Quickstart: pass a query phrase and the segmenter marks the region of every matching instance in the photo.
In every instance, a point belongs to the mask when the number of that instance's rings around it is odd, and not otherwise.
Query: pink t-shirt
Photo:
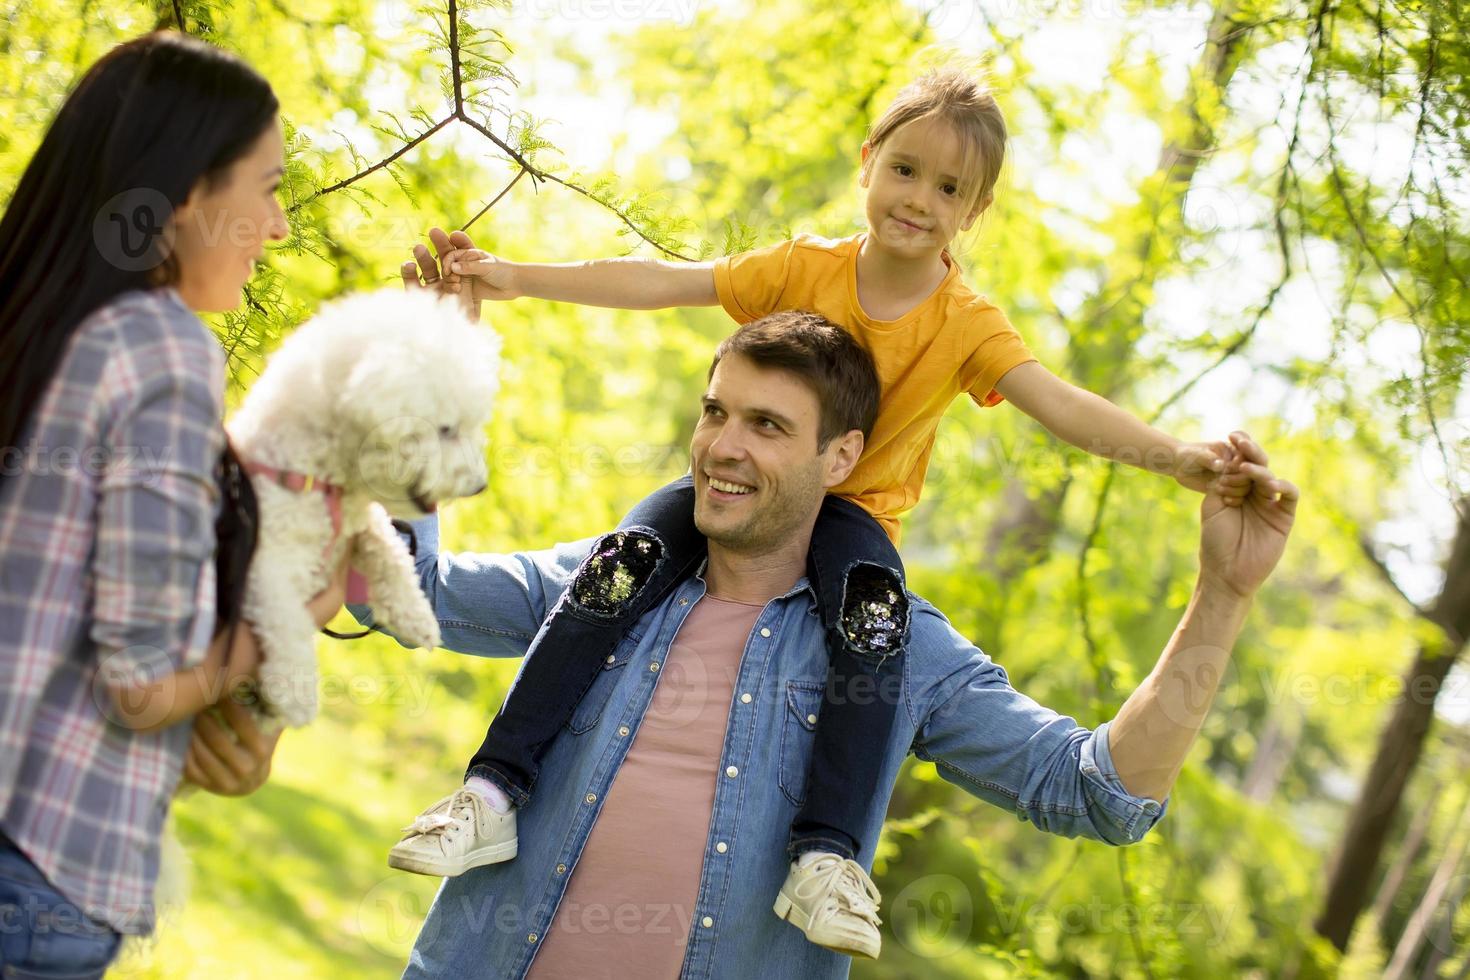
[[[671,645],[651,705],[611,786],[550,927],[528,973],[529,980],[624,980],[678,980],[696,901],[734,685],[744,647],[762,607],[705,597],[690,612]]]

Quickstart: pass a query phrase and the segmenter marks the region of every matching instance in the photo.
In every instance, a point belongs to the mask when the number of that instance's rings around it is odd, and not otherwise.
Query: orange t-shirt
[[[866,509],[898,545],[901,514],[915,506],[920,497],[940,417],[958,395],[967,392],[976,403],[989,408],[1003,400],[993,387],[1008,370],[1035,358],[1003,313],[963,283],[956,265],[946,256],[947,276],[928,298],[897,320],[876,320],[865,314],[858,300],[856,262],[864,236],[833,240],[804,235],[779,244],[720,259],[715,264],[715,283],[722,307],[742,325],[778,310],[805,310],[818,313],[851,332],[874,359],[881,387],[878,416],[862,457],[847,480],[831,491]]]

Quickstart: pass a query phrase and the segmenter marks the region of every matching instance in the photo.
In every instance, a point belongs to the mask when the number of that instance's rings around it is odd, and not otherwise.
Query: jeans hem
[[[813,850],[820,850],[833,852],[847,859],[855,859],[855,854],[852,848],[844,841],[840,841],[834,838],[818,835],[793,837],[787,848],[788,856],[794,861],[803,853]]]
[[[481,763],[470,766],[465,775],[466,782],[470,777],[480,777],[492,783],[509,797],[516,808],[523,808],[529,804],[531,798],[529,792],[519,787],[507,776],[492,766]]]

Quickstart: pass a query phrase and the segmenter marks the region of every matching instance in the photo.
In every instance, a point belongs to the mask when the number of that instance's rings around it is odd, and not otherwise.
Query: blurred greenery
[[[883,102],[942,48],[962,47],[986,66],[1011,123],[1014,144],[997,202],[960,254],[969,281],[1005,309],[1046,363],[1185,438],[1247,427],[1307,493],[1290,553],[1257,605],[1162,826],[1128,850],[1047,837],[941,782],[930,766],[911,763],[896,790],[875,871],[885,898],[885,955],[852,970],[864,978],[1376,976],[1383,971],[1448,848],[1467,798],[1464,674],[1453,674],[1381,864],[1403,870],[1342,955],[1314,933],[1330,860],[1408,663],[1435,631],[1417,612],[1439,589],[1467,475],[1462,383],[1467,353],[1464,10],[1450,3],[1224,0],[1214,7],[1154,0],[1108,5],[795,0],[681,5],[461,4],[461,39],[471,51],[467,112],[501,143],[454,122],[387,167],[323,195],[450,113],[446,10],[381,0],[0,0],[0,193],[6,197],[70,83],[113,43],[157,26],[183,26],[244,55],[275,84],[292,137],[286,186],[294,232],[252,283],[247,307],[217,321],[237,399],[281,336],[329,296],[392,283],[408,248],[434,224],[460,225],[518,175],[507,147],[534,169],[470,229],[480,245],[509,258],[559,261],[627,252],[714,255],[804,231],[841,236],[858,229],[857,148]],[[283,739],[270,785],[245,801],[190,795],[176,806],[177,829],[194,867],[190,900],[110,974],[119,977],[387,977],[399,972],[437,882],[387,871],[383,856],[400,828],[458,772],[516,666],[399,648],[376,638],[321,645],[323,717]],[[910,515],[904,550],[912,584],[1003,665],[1019,689],[1089,725],[1106,720],[1153,666],[1193,583],[1197,501],[1170,483],[1062,449],[1020,413],[960,405],[944,420],[923,503]],[[445,510],[444,541],[457,550],[507,551],[595,534],[680,471],[708,353],[731,326],[718,310],[632,313],[523,301],[486,309],[505,344],[506,378],[491,436],[489,491]],[[1411,970],[1465,977],[1470,914],[1456,900],[1439,908]],[[586,138],[590,107],[627,122],[605,145]],[[1423,844],[1400,846],[1417,817]]]

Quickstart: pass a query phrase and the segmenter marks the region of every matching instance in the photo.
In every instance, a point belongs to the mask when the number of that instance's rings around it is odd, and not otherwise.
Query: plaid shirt
[[[139,734],[108,720],[104,677],[132,669],[156,676],[203,660],[214,626],[214,523],[218,499],[212,472],[222,447],[223,352],[214,336],[171,289],[126,293],[90,315],[75,334],[19,445],[0,450],[0,828],[60,891],[92,917],[125,934],[151,932],[162,823],[179,780],[192,725],[185,722],[151,734]]]

